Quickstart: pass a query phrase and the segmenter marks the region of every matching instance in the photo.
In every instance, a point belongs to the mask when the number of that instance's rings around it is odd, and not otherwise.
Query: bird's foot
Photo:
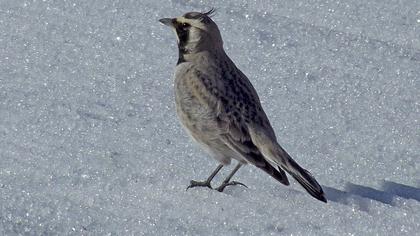
[[[191,180],[189,185],[186,190],[191,189],[189,188],[200,187],[207,187],[211,189],[213,189],[210,183],[210,181],[199,181]]]
[[[245,184],[235,181],[230,181],[232,182],[223,182],[220,186],[215,189],[216,190],[220,192],[223,192],[225,188],[225,187],[233,185],[240,185],[245,187],[248,188]]]

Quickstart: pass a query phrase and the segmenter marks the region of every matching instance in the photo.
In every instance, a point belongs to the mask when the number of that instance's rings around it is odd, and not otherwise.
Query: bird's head
[[[215,23],[210,17],[214,12],[214,8],[209,11],[204,13],[196,12],[191,12],[187,13],[182,16],[175,18],[165,18],[158,20],[162,23],[173,28],[177,36],[178,45],[180,54],[184,54],[195,53],[206,50],[215,50],[222,49],[223,45],[219,29]]]

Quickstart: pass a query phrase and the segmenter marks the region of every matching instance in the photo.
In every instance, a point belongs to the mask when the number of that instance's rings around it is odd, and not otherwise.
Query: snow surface
[[[327,0],[215,1],[165,0],[123,1],[101,0],[27,1],[1,0],[0,5],[0,235],[420,235],[420,2],[416,0],[373,0],[331,1]],[[158,18],[178,16],[190,10],[203,11],[215,6],[218,10],[214,18],[221,30],[227,52],[253,83],[283,147],[303,166],[312,172],[325,189],[329,203],[325,204],[312,198],[294,181],[289,187],[283,186],[261,171],[251,166],[243,167],[234,178],[249,185],[248,189],[238,186],[228,187],[224,193],[205,189],[185,190],[191,179],[204,180],[217,164],[195,145],[182,129],[175,116],[172,75],[177,59],[177,49],[174,33],[158,22]],[[228,166],[216,180],[217,185],[233,166]]]

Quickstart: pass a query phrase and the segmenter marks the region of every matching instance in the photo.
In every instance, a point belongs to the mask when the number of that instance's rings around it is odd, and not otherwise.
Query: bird
[[[239,181],[230,181],[237,171],[246,164],[251,164],[262,170],[284,185],[290,185],[286,172],[294,178],[313,197],[323,202],[327,202],[323,189],[310,172],[300,166],[279,144],[274,131],[265,112],[262,107],[259,96],[248,78],[234,63],[225,52],[220,30],[212,18],[216,10],[212,9],[206,12],[189,12],[179,17],[173,18],[163,18],[158,20],[163,24],[172,28],[176,35],[178,50],[178,60],[175,68],[174,79],[175,101],[176,113],[182,125],[190,136],[211,156],[219,162],[218,166],[205,181],[191,181],[187,189],[197,187],[207,187],[212,189],[211,181],[223,167],[230,164],[232,159],[238,162],[219,187],[214,189],[222,193],[227,186],[236,185],[247,186]]]

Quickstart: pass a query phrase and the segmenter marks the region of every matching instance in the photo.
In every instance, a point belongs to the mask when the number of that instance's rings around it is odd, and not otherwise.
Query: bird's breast
[[[198,76],[197,72],[193,67],[188,65],[188,63],[183,63],[179,65],[178,64],[175,75],[175,99],[177,114],[182,124],[190,133],[193,137],[199,135],[213,135],[212,133],[216,128],[218,124],[217,119],[217,115],[214,99],[205,86],[202,79]]]

